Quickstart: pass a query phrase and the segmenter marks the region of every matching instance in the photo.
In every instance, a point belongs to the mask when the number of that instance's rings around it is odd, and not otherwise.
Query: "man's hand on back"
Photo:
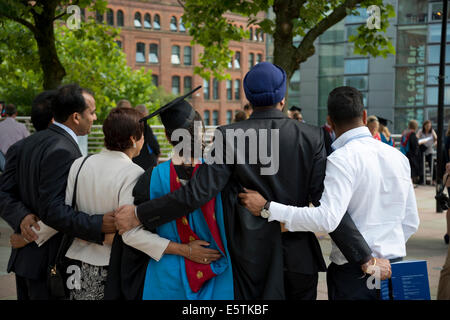
[[[118,208],[115,215],[116,219],[116,226],[119,233],[121,235],[127,231],[128,231],[140,225],[141,224],[135,214],[135,208],[137,208],[133,205],[125,205]]]

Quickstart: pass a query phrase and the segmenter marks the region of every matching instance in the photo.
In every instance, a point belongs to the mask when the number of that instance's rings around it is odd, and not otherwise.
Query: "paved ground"
[[[428,268],[432,299],[436,299],[437,289],[440,271],[445,259],[447,252],[447,247],[444,243],[443,236],[446,230],[446,226],[445,213],[441,214],[435,214],[434,187],[426,186],[419,186],[416,190],[416,194],[419,210],[421,223],[418,231],[409,241],[407,245],[407,260],[426,260],[428,264]],[[14,276],[6,273],[6,267],[10,252],[9,243],[9,238],[11,231],[6,223],[0,219],[0,300],[11,299],[16,299],[16,294]],[[320,239],[320,243],[328,265],[329,261],[328,258],[331,248],[329,235],[318,235]],[[325,277],[325,273],[321,273],[319,278],[318,299],[323,300],[327,300],[327,291]]]

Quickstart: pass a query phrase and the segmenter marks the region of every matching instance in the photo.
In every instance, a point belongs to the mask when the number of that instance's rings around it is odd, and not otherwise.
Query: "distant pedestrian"
[[[370,132],[375,139],[381,141],[381,138],[379,132],[379,122],[377,117],[372,115],[367,118],[367,126]]]
[[[243,109],[246,114],[246,119],[248,119],[251,115],[253,112],[253,107],[248,103],[246,104],[245,104]]]
[[[117,104],[117,108],[132,108],[132,105],[129,100],[124,99],[120,99],[122,100],[119,100]]]
[[[248,118],[246,112],[239,110],[237,112],[236,110],[235,116],[233,122],[234,123],[246,120]]]
[[[395,147],[395,143],[387,126],[389,121],[390,123],[391,121],[390,120],[380,117],[378,117],[379,125],[379,134],[382,142],[394,147]]]
[[[411,176],[413,183],[417,183],[420,175],[421,167],[421,158],[418,141],[417,137],[415,133],[418,127],[418,124],[416,120],[411,120],[408,125],[408,129],[407,129],[402,133],[400,151],[405,154],[408,159],[410,163],[411,171]]]
[[[5,155],[10,146],[20,140],[29,136],[29,133],[24,124],[20,123],[16,121],[17,111],[16,107],[12,104],[8,104],[5,108],[6,119],[0,122],[0,151]]]
[[[417,134],[417,138],[419,139],[419,143],[420,149],[425,156],[425,163],[423,163],[423,156],[422,159],[422,166],[427,165],[431,172],[433,157],[432,158],[433,151],[433,147],[435,147],[437,143],[437,135],[433,128],[432,129],[432,124],[430,120],[426,120],[423,124],[422,128]],[[432,174],[433,185],[435,185],[435,179],[436,181],[435,175],[436,173],[434,168]],[[421,173],[420,183],[425,183],[425,177],[423,177],[423,173]]]

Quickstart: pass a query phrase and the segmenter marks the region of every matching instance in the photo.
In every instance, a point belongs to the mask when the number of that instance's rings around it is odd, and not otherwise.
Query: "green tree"
[[[55,46],[59,54],[60,60],[66,71],[66,75],[61,83],[75,82],[93,91],[96,99],[98,117],[101,122],[118,100],[126,98],[134,105],[144,103],[152,111],[172,98],[172,95],[165,94],[163,90],[154,86],[152,82],[151,72],[147,72],[142,68],[138,70],[132,70],[126,63],[126,56],[114,41],[118,37],[120,30],[90,21],[82,24],[81,28],[77,30],[70,30],[63,23],[55,25]],[[18,23],[8,22],[0,30],[0,80],[2,84],[0,88],[0,97],[19,106],[19,111],[28,115],[33,97],[42,90],[43,73],[39,63],[36,59],[38,48],[29,31]]]
[[[384,4],[383,0],[240,0],[178,0],[184,8],[183,20],[194,42],[204,47],[204,52],[200,58],[201,67],[196,68],[196,72],[206,78],[210,77],[212,73],[217,79],[227,77],[226,72],[227,65],[232,58],[233,52],[229,48],[230,41],[239,41],[244,38],[248,38],[248,32],[233,25],[233,20],[226,13],[236,13],[248,18],[248,26],[253,25],[259,26],[266,33],[273,37],[274,43],[273,62],[285,70],[289,80],[301,64],[315,53],[314,41],[327,30],[350,14],[360,15],[356,9],[359,4],[363,9],[376,4],[380,9],[380,29],[369,29],[367,25],[362,25],[358,30],[358,35],[351,38],[355,45],[355,53],[386,57],[390,53],[394,54],[396,51],[384,33],[389,26],[388,18],[395,15],[394,7]],[[272,9],[276,20],[257,17],[260,13],[268,11]],[[293,40],[297,36],[301,37],[300,45],[295,46]]]
[[[39,61],[43,74],[43,85],[44,89],[51,89],[55,88],[59,85],[66,74],[66,70],[59,59],[55,42],[54,23],[59,19],[64,19],[68,17],[67,6],[71,4],[78,5],[81,9],[89,6],[94,10],[104,12],[107,2],[103,0],[89,1],[91,0],[41,0],[31,1],[25,0],[2,0],[0,3],[0,23],[7,21],[14,21],[26,27],[31,33],[37,44]]]

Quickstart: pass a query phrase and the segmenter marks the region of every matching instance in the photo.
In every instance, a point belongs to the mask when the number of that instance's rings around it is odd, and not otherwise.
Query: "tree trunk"
[[[43,11],[42,14],[34,14],[34,17],[36,29],[34,36],[37,42],[41,66],[43,73],[43,88],[46,90],[55,89],[61,84],[62,80],[66,74],[65,70],[60,61],[57,54],[55,42],[54,25],[55,7],[52,6]]]

